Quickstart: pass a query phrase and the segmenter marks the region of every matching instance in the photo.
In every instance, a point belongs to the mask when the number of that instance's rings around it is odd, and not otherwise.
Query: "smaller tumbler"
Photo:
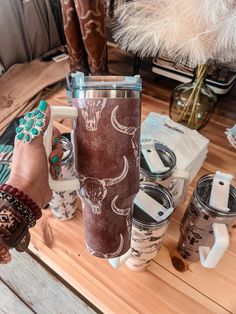
[[[229,238],[229,232],[236,219],[236,188],[230,184],[233,176],[219,172],[215,174],[207,174],[200,178],[196,186],[182,220],[180,226],[180,236],[178,244],[178,251],[185,260],[189,262],[195,262],[200,260],[203,266],[209,268],[214,268],[222,258],[228,247],[230,241]]]
[[[53,191],[53,195],[51,200],[49,204],[53,214],[57,218],[64,221],[69,220],[74,217],[77,209],[77,191],[63,191],[57,192]],[[63,151],[63,155],[61,165],[61,173],[60,178],[68,179],[74,176],[75,172],[73,151],[71,142],[64,136],[62,136],[61,141]]]
[[[126,262],[126,264],[131,270],[138,271],[142,271],[146,269],[152,260],[160,250],[163,243],[164,236],[167,230],[173,210],[172,203],[172,197],[169,192],[165,188],[158,184],[150,182],[140,183],[140,190],[135,199],[132,224],[132,228],[131,247],[128,253],[127,253],[120,258],[110,259],[109,261],[112,266],[116,268]]]

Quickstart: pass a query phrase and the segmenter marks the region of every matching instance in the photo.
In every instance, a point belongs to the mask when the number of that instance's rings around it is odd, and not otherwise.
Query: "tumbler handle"
[[[49,123],[46,132],[45,132],[43,140],[46,153],[48,162],[49,174],[49,185],[52,190],[57,192],[62,191],[67,191],[78,190],[80,186],[80,182],[77,178],[71,179],[62,179],[54,180],[51,175],[50,171],[49,156],[52,150],[52,140],[53,120],[56,118],[60,118],[77,119],[78,115],[78,113],[77,109],[73,107],[63,106],[52,106],[51,109],[51,114]]]
[[[189,185],[190,177],[189,172],[185,170],[175,169],[173,174],[173,178],[183,180],[183,188],[182,186],[181,196],[179,200],[179,204],[183,203],[184,202],[186,198]]]
[[[130,250],[121,256],[114,258],[109,258],[108,261],[111,266],[116,269],[123,265],[131,256],[132,258],[132,255],[130,251]]]
[[[207,268],[212,268],[216,267],[216,266],[221,259],[225,253],[229,245],[229,236],[228,232],[227,227],[225,224],[213,223],[213,225],[212,226],[215,238],[215,242],[212,248],[205,246],[200,246],[199,249],[200,260],[202,265]]]

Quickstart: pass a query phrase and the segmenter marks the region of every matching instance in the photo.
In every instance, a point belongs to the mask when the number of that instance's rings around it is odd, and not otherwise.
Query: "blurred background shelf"
[[[158,58],[153,61],[152,71],[157,74],[184,83],[191,82],[194,76],[194,71],[181,70],[170,61],[164,61]],[[219,68],[217,71],[219,76],[215,78],[209,77],[206,79],[206,83],[209,87],[213,89],[215,93],[222,95],[228,93],[235,83],[236,77],[236,73],[227,68]]]

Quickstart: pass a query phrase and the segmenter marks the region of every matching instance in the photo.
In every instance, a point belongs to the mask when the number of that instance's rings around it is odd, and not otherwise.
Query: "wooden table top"
[[[232,229],[230,247],[222,260],[215,269],[205,269],[198,263],[193,263],[185,273],[177,272],[172,265],[169,253],[175,248],[179,235],[179,224],[196,181],[201,175],[218,170],[230,173],[236,177],[236,150],[229,145],[224,132],[227,127],[232,127],[236,120],[236,108],[234,100],[235,90],[221,98],[216,112],[207,126],[201,133],[210,140],[208,156],[201,169],[189,189],[187,201],[174,212],[165,240],[163,247],[151,264],[148,270],[143,272],[133,272],[124,265],[117,270],[112,269],[107,261],[91,256],[85,249],[83,234],[82,214],[79,210],[76,217],[70,221],[61,222],[54,218],[49,210],[44,211],[43,216],[38,225],[31,231],[32,241],[29,250],[36,255],[100,310],[106,313],[219,313],[236,313],[236,228]],[[142,119],[151,111],[163,114],[168,114],[168,98],[173,87],[179,83],[164,79],[158,80],[144,68],[142,72],[144,79],[144,91],[142,99]],[[115,74],[122,73],[119,64],[123,63],[123,74],[130,70],[130,57],[114,50],[110,50],[110,56],[111,72]],[[65,100],[65,93],[62,92],[48,102],[62,104]],[[67,126],[56,123],[62,131],[68,131]]]

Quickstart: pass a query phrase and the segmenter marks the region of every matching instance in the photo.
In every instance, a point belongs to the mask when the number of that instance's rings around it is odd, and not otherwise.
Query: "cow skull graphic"
[[[118,195],[112,200],[111,205],[111,207],[114,213],[118,214],[119,215],[126,216],[126,224],[128,232],[128,234],[131,234],[132,224],[132,216],[130,215],[130,211],[133,211],[133,205],[130,207],[124,209],[120,208],[116,205],[116,200],[118,199]]]
[[[140,165],[140,159],[139,146],[135,137],[136,133],[139,128],[135,127],[129,127],[121,125],[117,120],[116,115],[119,105],[113,109],[111,116],[111,122],[113,126],[116,130],[120,132],[131,136],[131,139],[132,147],[134,151],[134,155],[136,159],[136,164],[138,168]]]
[[[114,212],[119,215],[123,215],[124,216],[128,215],[131,209],[130,207],[123,209],[117,207],[116,202],[118,198],[118,194],[112,201],[111,203],[111,207],[113,211]]]
[[[91,207],[94,214],[101,214],[101,210],[102,202],[105,198],[107,193],[107,187],[121,182],[126,176],[128,172],[129,168],[128,162],[126,157],[124,156],[123,155],[124,163],[124,167],[120,175],[116,177],[112,178],[98,179],[99,178],[90,177],[86,177],[80,174],[79,177],[81,184],[81,195],[85,200]]]
[[[85,121],[86,130],[89,131],[96,131],[97,129],[99,119],[100,120],[102,112],[106,104],[106,99],[86,99],[85,101],[84,99],[84,104],[81,104],[80,106],[82,113],[82,115]]]
[[[118,256],[121,252],[123,248],[124,244],[124,239],[122,234],[120,234],[120,243],[118,248],[115,252],[109,253],[105,253],[105,254],[94,250],[90,247],[89,246],[87,243],[86,241],[86,244],[87,250],[93,255],[105,258],[114,258]]]

